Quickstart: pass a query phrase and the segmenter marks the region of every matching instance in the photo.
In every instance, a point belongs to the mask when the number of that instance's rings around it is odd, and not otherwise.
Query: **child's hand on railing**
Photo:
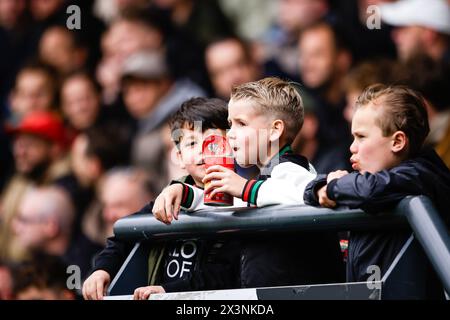
[[[111,279],[110,274],[103,270],[96,270],[84,281],[82,290],[83,298],[86,300],[102,300],[104,295],[106,294],[106,289],[109,284]]]
[[[165,293],[165,291],[163,287],[159,286],[145,286],[147,287],[143,287],[137,288],[134,292],[133,299],[136,300],[148,300],[151,295],[151,294],[160,293]]]
[[[327,186],[328,185],[324,185],[317,193],[319,204],[323,207],[332,208],[336,207],[336,202],[332,200],[329,199],[326,192]]]
[[[174,219],[178,220],[178,216],[180,209],[182,199],[183,191],[183,185],[178,183],[169,186],[164,189],[156,199],[153,208],[152,212],[156,219],[168,225],[172,222],[173,218]]]

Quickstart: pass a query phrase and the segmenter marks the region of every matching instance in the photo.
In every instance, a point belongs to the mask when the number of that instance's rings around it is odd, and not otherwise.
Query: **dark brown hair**
[[[228,118],[228,107],[226,102],[217,98],[210,98],[196,97],[185,101],[177,112],[173,114],[169,121],[169,126],[172,133],[172,138],[175,144],[178,146],[182,137],[179,130],[185,128],[194,129],[195,125],[195,122],[201,122],[201,127],[203,132],[209,129],[220,129],[224,130],[229,129]]]

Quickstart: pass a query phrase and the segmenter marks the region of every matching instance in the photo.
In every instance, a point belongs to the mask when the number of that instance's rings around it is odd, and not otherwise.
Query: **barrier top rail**
[[[173,239],[191,238],[224,234],[239,234],[284,231],[352,230],[398,228],[410,226],[425,252],[442,282],[446,291],[450,292],[450,238],[448,230],[429,198],[422,196],[404,198],[393,211],[374,215],[370,215],[360,210],[353,210],[346,208],[329,209],[306,206],[293,206],[279,205],[260,208],[227,208],[204,210],[189,213],[185,212],[180,213],[179,219],[168,226],[158,221],[150,214],[142,214],[130,216],[119,220],[114,226],[114,232],[117,238],[125,240],[138,241],[146,240],[153,241],[167,241]]]
[[[213,208],[209,210],[201,210],[193,212],[181,212],[178,221],[173,221],[171,225],[166,225],[158,221],[150,214],[140,214],[126,217],[117,221],[114,227],[114,233],[118,239],[139,241],[144,240],[165,240],[198,237],[204,235],[213,235],[231,233],[255,233],[273,231],[303,231],[336,230],[374,229],[407,226],[405,217],[398,211],[388,212],[377,215],[369,215],[360,210],[354,210],[346,208],[340,208],[335,210],[305,206],[274,205],[261,208]]]

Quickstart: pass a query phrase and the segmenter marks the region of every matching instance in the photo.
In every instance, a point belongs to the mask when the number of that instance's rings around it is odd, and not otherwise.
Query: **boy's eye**
[[[185,146],[188,147],[192,147],[196,145],[198,143],[195,141],[190,141],[192,142],[187,142]]]

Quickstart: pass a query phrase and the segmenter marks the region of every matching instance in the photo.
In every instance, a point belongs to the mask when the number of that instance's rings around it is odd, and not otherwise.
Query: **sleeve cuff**
[[[242,196],[242,200],[251,204],[256,205],[257,203],[258,193],[261,186],[265,181],[266,180],[248,180],[245,185],[243,189]]]
[[[332,179],[327,185],[326,191],[327,195],[327,197],[331,200],[335,201],[336,199],[336,198],[333,191],[338,179]]]
[[[194,198],[194,193],[191,187],[188,185],[179,181],[173,180],[169,185],[180,184],[183,186],[182,196],[181,207],[186,208],[190,208],[192,205]]]
[[[319,200],[317,196],[317,192],[324,186],[327,185],[327,176],[325,175],[318,175],[315,180],[309,183],[312,184],[312,196],[315,202],[318,204],[320,202],[318,202]]]

